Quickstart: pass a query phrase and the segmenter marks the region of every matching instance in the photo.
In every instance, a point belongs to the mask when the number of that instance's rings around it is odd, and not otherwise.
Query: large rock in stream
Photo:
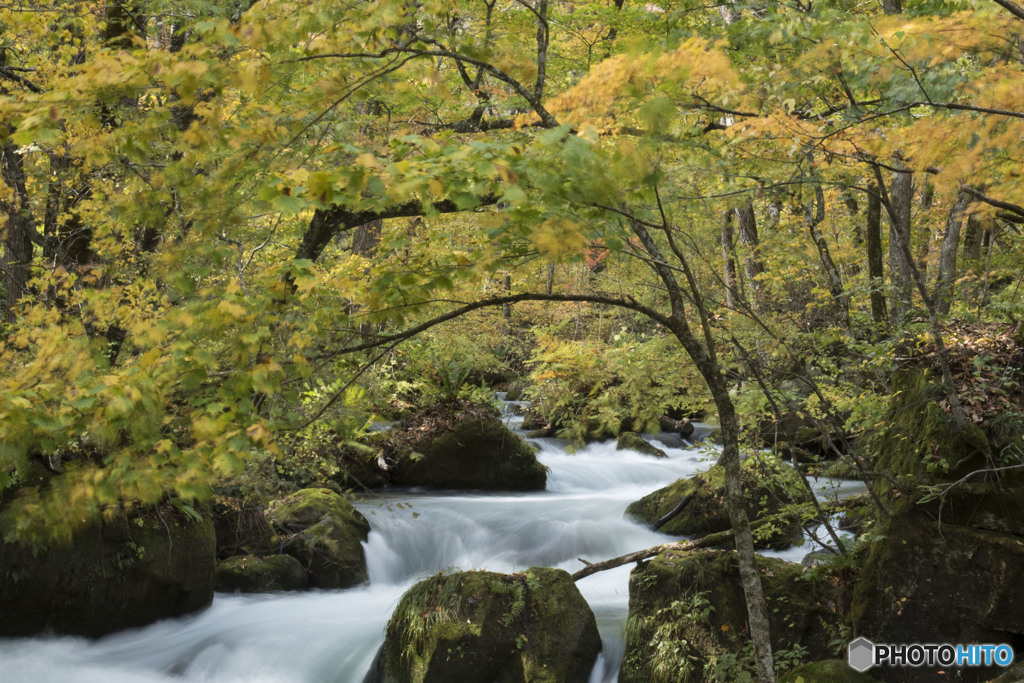
[[[729,530],[731,526],[725,502],[724,469],[716,464],[707,471],[685,479],[681,479],[630,504],[626,509],[626,515],[652,526],[671,512],[683,501],[688,501],[682,511],[656,529],[665,534],[688,536],[700,536]],[[752,522],[779,512],[789,504],[809,502],[809,496],[797,471],[770,455],[746,458],[741,465],[743,494],[747,504],[747,512]],[[802,530],[797,522],[767,529],[755,530],[755,542],[760,548],[784,549],[802,539]]]
[[[366,560],[362,542],[367,539],[370,527],[365,517],[340,495],[326,488],[300,490],[270,504],[266,512],[266,518],[280,538],[284,552],[296,558],[308,572],[310,586],[322,588],[345,588],[365,582],[367,578]]]
[[[69,543],[34,547],[0,542],[0,636],[28,636],[49,628],[59,633],[97,637],[126,628],[142,626],[162,619],[180,616],[206,607],[213,601],[216,542],[213,525],[208,512],[181,514],[169,505],[158,511],[153,509],[127,514],[119,509],[108,513],[102,523],[98,521],[74,532]]]
[[[660,458],[664,458],[668,455],[662,450],[645,440],[634,432],[624,432],[618,436],[616,444],[616,450],[631,450],[642,454]]]
[[[522,490],[541,490],[545,488],[547,469],[538,462],[534,449],[519,436],[510,431],[496,415],[475,411],[457,417],[452,425],[439,433],[428,432],[412,441],[411,445],[401,456],[392,476],[393,482],[398,485],[453,489]]]
[[[935,510],[927,511],[928,505],[904,506],[887,522],[883,537],[874,543],[855,587],[850,613],[855,633],[877,643],[1008,643],[1020,651],[1024,640],[1024,536],[958,524],[946,524],[946,520],[963,523],[975,520],[989,527],[1010,527],[1020,532],[1020,519],[1008,519],[996,525],[994,510],[1018,511],[1024,491],[1016,489],[1015,493],[1003,492],[986,498],[963,495],[972,505],[946,504],[941,527],[936,521],[937,501],[933,503]],[[871,672],[886,681],[914,682],[936,680],[936,668],[882,667]],[[997,667],[950,669],[950,680],[974,682],[990,680],[1004,672]]]
[[[753,658],[743,655],[748,642],[746,605],[734,551],[666,551],[631,571],[629,613],[625,630],[626,646],[619,677],[621,683],[736,681],[753,671]],[[793,662],[823,660],[835,655],[831,641],[841,634],[843,595],[830,579],[801,565],[759,556],[755,559],[767,602],[773,651]]]
[[[370,683],[586,683],[602,646],[594,615],[566,571],[547,568],[532,568],[522,573],[506,575],[489,572],[443,573],[417,583],[402,598],[387,627],[385,641],[365,682]]]

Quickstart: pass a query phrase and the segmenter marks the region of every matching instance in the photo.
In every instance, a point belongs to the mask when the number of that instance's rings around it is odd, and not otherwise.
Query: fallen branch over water
[[[601,571],[609,570],[634,562],[638,563],[666,551],[685,552],[710,547],[720,546],[733,537],[732,529],[710,534],[694,540],[672,542],[637,551],[604,561],[591,563],[579,558],[586,566],[572,574],[572,579],[576,581]],[[765,525],[789,522],[801,517],[810,506],[808,505],[770,516],[761,518],[752,522],[751,526],[753,530]],[[830,515],[862,505],[868,500],[866,494],[859,494],[834,502],[826,503],[821,506],[822,511]]]

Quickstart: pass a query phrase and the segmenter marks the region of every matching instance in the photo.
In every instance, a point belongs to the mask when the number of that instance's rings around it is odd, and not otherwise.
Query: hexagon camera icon
[[[864,672],[873,666],[874,660],[874,644],[862,636],[848,644],[848,663],[850,667],[859,672]]]

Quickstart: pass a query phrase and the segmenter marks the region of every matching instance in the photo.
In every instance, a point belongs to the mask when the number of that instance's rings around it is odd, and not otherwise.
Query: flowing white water
[[[672,540],[622,518],[625,506],[650,492],[707,466],[698,450],[657,443],[670,457],[661,459],[615,450],[614,442],[592,444],[571,454],[560,440],[539,439],[539,459],[550,468],[546,491],[511,495],[396,491],[365,498],[356,503],[373,527],[366,547],[370,584],[347,590],[259,596],[217,595],[212,606],[200,614],[112,635],[94,642],[66,636],[0,640],[0,680],[9,683],[360,683],[383,639],[384,626],[403,592],[420,578],[449,567],[510,572],[534,566],[552,566],[574,571],[582,566],[578,558],[597,561]],[[592,675],[593,683],[614,681],[623,650],[622,631],[628,606],[629,565],[586,578],[577,584],[596,614],[605,649]],[[810,549],[806,546],[792,553],[798,559]],[[521,420],[511,419],[513,429]]]

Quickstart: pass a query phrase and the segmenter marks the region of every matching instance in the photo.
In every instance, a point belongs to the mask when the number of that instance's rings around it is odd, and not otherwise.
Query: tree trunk
[[[6,316],[9,323],[14,320],[16,303],[27,291],[27,284],[31,276],[31,268],[33,257],[32,233],[35,229],[34,222],[28,203],[28,197],[22,156],[18,154],[13,144],[5,144],[0,150],[0,177],[3,183],[9,187],[14,198],[9,201],[0,201],[0,213],[5,214],[6,224],[3,229],[4,239],[4,253],[0,266],[3,270],[3,281],[5,289]]]
[[[902,13],[902,0],[883,0],[882,4],[884,13],[888,15],[898,14]]]
[[[353,234],[351,250],[354,253],[367,258],[372,258],[376,253],[381,241],[381,234],[383,222],[380,218],[363,224],[356,227]]]
[[[913,192],[913,174],[908,170],[900,170],[893,173],[890,185],[890,201],[892,208],[890,215],[890,234],[889,253],[890,275],[892,290],[891,323],[897,327],[903,323],[912,303],[912,271],[913,265],[910,261],[911,229],[911,215]],[[897,162],[898,168],[905,168],[901,162]]]
[[[963,242],[962,259],[966,267],[973,267],[977,265],[981,257],[981,250],[984,237],[985,229],[981,219],[975,215],[970,215],[968,219]]]
[[[811,204],[805,207],[805,224],[818,251],[820,260],[829,282],[829,289],[839,310],[840,320],[843,327],[849,328],[849,303],[845,295],[841,275],[832,258],[826,241],[818,228],[825,216],[825,203],[822,189],[819,185],[814,188],[815,194]]]
[[[935,353],[938,358],[948,406],[957,427],[963,429],[967,420],[960,402],[956,386],[950,367],[948,355],[938,320],[938,312],[934,300],[928,290],[926,281],[913,262],[910,247],[909,239],[904,239],[903,233],[897,230],[892,233],[895,243],[890,244],[890,254],[893,248],[902,253],[908,268],[909,274],[927,311],[930,331],[935,345]],[[892,193],[886,206],[891,224],[895,225],[901,222],[899,211],[903,208],[895,202],[897,189],[895,179]],[[876,179],[880,186],[882,181],[880,169],[875,165]]]
[[[740,578],[747,605],[751,639],[754,646],[756,667],[759,680],[763,683],[775,682],[775,678],[767,608],[762,585],[754,563],[755,555],[751,526],[745,508],[746,501],[742,489],[739,450],[739,422],[721,372],[716,372],[717,376],[713,382],[707,378],[719,415],[723,448],[718,463],[724,468],[726,501],[731,525],[734,532]]]
[[[885,296],[881,290],[884,280],[881,232],[881,204],[878,185],[872,185],[869,189],[866,216],[866,236],[869,278],[870,282],[872,317],[876,324],[883,325],[887,319],[887,314]]]
[[[759,256],[759,239],[755,214],[751,202],[747,201],[744,205],[735,209],[738,226],[739,241],[745,247],[744,262],[744,268],[747,280],[750,284],[753,291],[753,303],[756,310],[763,304],[761,293],[762,289],[758,276],[764,272],[764,268]]]
[[[723,280],[726,291],[726,304],[729,309],[735,308],[739,299],[737,270],[733,254],[734,235],[732,222],[734,211],[729,210],[724,213],[722,218],[720,240],[723,262]]]
[[[959,249],[961,227],[963,220],[963,215],[969,203],[969,197],[966,192],[961,191],[948,217],[942,241],[935,292],[935,299],[938,312],[943,315],[948,314],[952,302],[957,274],[957,253]]]

